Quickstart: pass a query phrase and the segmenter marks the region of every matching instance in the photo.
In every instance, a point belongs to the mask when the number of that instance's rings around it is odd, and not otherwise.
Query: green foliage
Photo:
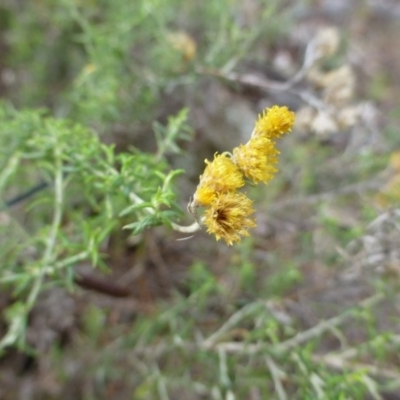
[[[156,156],[138,151],[116,153],[113,146],[103,144],[93,130],[65,119],[55,119],[42,111],[17,111],[3,104],[0,109],[1,170],[0,185],[5,198],[13,196],[16,190],[23,191],[33,186],[34,182],[44,182],[45,188],[39,194],[28,199],[25,205],[24,229],[13,219],[1,226],[3,260],[0,279],[0,283],[22,298],[26,295],[26,304],[15,303],[9,314],[12,328],[2,342],[3,347],[13,343],[24,336],[25,318],[34,305],[47,277],[54,283],[70,286],[74,266],[78,261],[89,260],[93,266],[103,265],[102,244],[112,230],[126,228],[136,235],[149,226],[169,225],[183,213],[177,203],[172,181],[181,171],[170,170],[164,159],[165,154],[173,148],[172,141],[181,139],[181,133],[187,139],[186,112],[182,112],[165,127],[158,126],[158,138],[161,145]],[[4,211],[13,201],[3,204]]]
[[[233,66],[232,60],[238,60],[246,54],[258,38],[267,36],[273,25],[273,13],[278,7],[278,1],[269,1],[262,14],[258,16],[260,23],[244,27],[231,21],[241,15],[234,1],[228,0],[204,7],[202,3],[190,2],[184,4],[178,0],[162,1],[158,0],[76,1],[61,0],[57,1],[41,0],[35,3],[26,3],[22,17],[15,8],[9,17],[11,26],[9,42],[13,49],[9,62],[19,73],[24,74],[25,84],[18,91],[18,97],[14,96],[16,104],[25,106],[50,105],[57,115],[67,115],[75,121],[95,125],[99,134],[106,135],[115,123],[124,125],[128,131],[133,130],[140,131],[155,119],[161,100],[177,87],[189,84],[196,85],[196,63],[213,67]],[[197,49],[194,60],[185,61],[180,50],[176,50],[168,35],[181,29],[196,37]],[[24,68],[29,63],[29,69]]]

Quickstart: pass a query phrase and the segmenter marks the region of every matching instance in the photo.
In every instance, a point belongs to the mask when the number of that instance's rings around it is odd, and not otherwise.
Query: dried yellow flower
[[[263,182],[266,183],[273,178],[273,177],[278,170],[275,166],[278,161],[277,155],[280,153],[276,148],[274,142],[269,139],[262,136],[257,136],[250,139],[250,141],[246,144],[233,149],[234,160],[244,175],[255,183]]]
[[[289,133],[294,123],[295,116],[294,112],[290,111],[286,106],[281,107],[279,106],[274,106],[269,109],[264,110],[257,120],[254,131],[254,136],[263,136],[271,139],[280,137],[282,134]]]
[[[227,192],[225,193],[219,193],[204,214],[204,224],[208,227],[207,232],[215,235],[217,240],[223,239],[230,245],[241,240],[241,236],[249,236],[248,229],[256,226],[255,220],[249,217],[254,211],[252,207],[252,202],[248,197],[241,193],[235,192]]]
[[[243,175],[236,164],[227,156],[223,154],[215,156],[212,162],[205,160],[207,165],[203,174],[200,178],[200,182],[194,195],[194,199],[196,203],[205,206],[210,204],[218,193],[236,190],[244,185],[244,180]]]
[[[205,160],[206,166],[193,197],[188,206],[188,210],[196,219],[199,224],[204,224],[207,228],[207,232],[215,235],[217,240],[224,239],[228,245],[238,242],[245,236],[249,236],[249,229],[256,226],[255,219],[250,216],[254,213],[251,200],[245,195],[237,190],[245,184],[245,176],[256,184],[262,182],[267,183],[278,171],[276,167],[279,152],[275,146],[275,139],[290,131],[294,122],[294,114],[286,107],[275,106],[264,111],[258,118],[251,138],[248,143],[239,146],[233,149],[233,154],[226,153],[214,155],[214,161]],[[203,216],[199,218],[196,211],[199,206],[205,207]]]

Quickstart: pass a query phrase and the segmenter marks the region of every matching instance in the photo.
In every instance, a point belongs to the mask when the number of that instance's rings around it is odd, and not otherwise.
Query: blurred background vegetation
[[[205,2],[168,0],[4,0],[0,6],[0,259],[0,399],[186,399],[245,400],[274,399],[400,399],[399,347],[400,341],[398,280],[400,275],[399,228],[400,177],[399,92],[400,81],[398,44],[400,7],[395,1],[258,0]],[[189,226],[193,221],[185,210],[207,159],[247,141],[259,112],[275,104],[286,105],[298,114],[294,131],[280,142],[280,172],[267,187],[251,188],[258,226],[240,245],[229,247],[201,231],[192,238],[173,230],[173,222]]]

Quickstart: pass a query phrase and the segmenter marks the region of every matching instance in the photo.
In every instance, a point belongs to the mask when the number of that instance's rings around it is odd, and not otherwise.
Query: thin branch
[[[227,332],[233,328],[244,318],[253,313],[256,309],[260,308],[260,302],[255,302],[247,305],[243,307],[235,313],[215,332],[205,340],[203,341],[202,346],[206,347],[206,348],[214,346],[223,336]]]
[[[296,75],[290,80],[284,82],[268,80],[268,79],[252,74],[238,74],[233,72],[225,74],[222,71],[205,68],[197,70],[200,74],[213,76],[247,86],[251,86],[266,91],[285,92],[290,93],[298,97],[311,106],[318,110],[323,110],[327,112],[333,112],[326,104],[316,96],[310,92],[303,89],[302,90],[295,89],[291,86],[299,81],[298,77],[303,78],[302,74]]]
[[[317,363],[321,363],[332,369],[341,371],[346,370],[364,370],[369,374],[377,378],[383,378],[383,379],[400,381],[400,374],[394,371],[387,368],[378,367],[373,365],[363,363],[351,362],[339,356],[329,354],[325,355],[316,355],[316,354],[311,357]]]
[[[355,307],[346,310],[341,314],[330,319],[321,321],[316,325],[309,329],[299,333],[290,339],[274,345],[270,345],[262,343],[252,344],[229,342],[223,343],[216,345],[223,347],[227,352],[234,353],[241,353],[254,354],[266,349],[268,351],[273,354],[279,354],[284,353],[293,348],[302,344],[307,341],[320,336],[324,333],[341,324],[351,317],[356,309],[364,309],[375,305],[382,301],[385,297],[382,293],[378,293],[362,301]]]
[[[182,226],[178,224],[174,223],[171,223],[171,227],[176,231],[183,233],[193,233],[198,231],[202,229],[201,228],[200,224],[196,221],[194,223],[188,226]],[[137,204],[141,204],[145,201],[142,199],[137,195],[135,193],[131,192],[129,196],[132,201]],[[149,207],[145,207],[144,210],[150,214],[154,214],[155,212],[153,208]]]
[[[355,308],[351,308],[346,310],[341,314],[327,320],[322,321],[313,327],[305,331],[299,333],[292,338],[277,345],[276,347],[278,352],[282,352],[286,351],[303,343],[309,340],[319,336],[334,327],[338,326],[354,315],[354,311],[357,309],[366,309],[370,307],[374,306],[380,303],[385,297],[383,293],[378,293],[360,302]]]
[[[275,387],[276,392],[279,400],[287,400],[288,398],[286,393],[282,384],[282,380],[286,378],[286,374],[280,369],[277,366],[271,357],[267,356],[266,359],[266,363],[269,370],[271,374]]]
[[[224,350],[226,353],[250,355],[262,353],[266,353],[272,355],[280,355],[310,340],[318,337],[335,327],[340,325],[347,321],[353,315],[355,310],[368,308],[376,305],[384,299],[386,295],[378,293],[362,301],[355,307],[350,308],[346,310],[341,314],[330,319],[322,321],[316,325],[309,329],[299,333],[290,339],[277,344],[273,344],[260,342],[256,344],[239,342],[227,342],[215,343],[216,338],[220,337],[221,332],[226,331],[227,327],[233,325],[233,320],[243,316],[243,314],[239,314],[225,324],[219,331],[218,335],[213,335],[207,339],[198,343],[188,343],[190,342],[176,344],[170,343],[160,343],[154,347],[137,348],[133,350],[134,353],[152,357],[158,357],[173,349],[180,348],[189,351],[195,351],[202,350],[215,351]],[[212,336],[214,340],[209,340]]]
[[[10,157],[8,161],[1,171],[0,176],[0,191],[2,191],[8,180],[12,175],[15,171],[20,161],[21,156],[19,152],[17,152],[11,157]]]
[[[27,199],[31,197],[37,193],[47,188],[49,185],[46,181],[41,181],[34,186],[24,192],[17,195],[11,199],[6,201],[5,203],[6,207],[10,208]],[[0,183],[0,187],[1,189],[1,185]]]
[[[175,223],[171,223],[172,228],[176,231],[183,233],[194,233],[202,229],[201,228],[201,227],[197,221],[194,222],[194,223],[188,226],[182,226]]]
[[[92,274],[78,272],[74,278],[74,282],[82,288],[91,290],[114,297],[126,297],[131,296],[132,292],[130,288],[124,285],[119,284],[109,280],[109,279],[96,276]]]

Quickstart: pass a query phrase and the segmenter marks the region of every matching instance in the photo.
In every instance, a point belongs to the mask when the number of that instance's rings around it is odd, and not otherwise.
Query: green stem
[[[46,246],[39,269],[39,272],[34,282],[26,303],[26,311],[29,312],[33,307],[39,294],[46,272],[46,267],[52,260],[58,231],[61,223],[63,202],[63,179],[61,155],[59,147],[57,145],[54,147],[55,167],[56,167],[54,185],[54,213],[49,235],[46,242]]]
[[[17,167],[19,163],[21,156],[19,152],[17,152],[11,157],[10,157],[6,165],[2,170],[0,174],[0,192],[2,192],[5,185],[12,174],[13,174]]]

